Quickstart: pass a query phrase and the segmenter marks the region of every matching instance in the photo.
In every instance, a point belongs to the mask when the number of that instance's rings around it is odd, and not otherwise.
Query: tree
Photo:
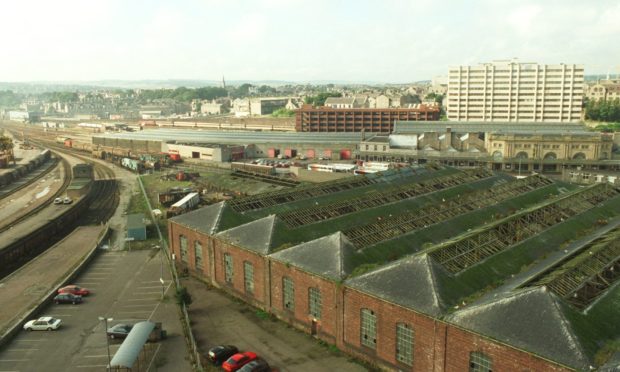
[[[316,107],[319,107],[324,105],[327,98],[332,97],[342,97],[342,93],[323,92],[321,93],[320,93],[315,96],[309,96],[304,99],[305,103],[310,104],[311,104]]]

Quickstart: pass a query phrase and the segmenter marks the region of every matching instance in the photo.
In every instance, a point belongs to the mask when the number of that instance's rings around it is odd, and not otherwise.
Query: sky
[[[430,79],[447,73],[450,66],[516,58],[523,62],[583,64],[587,74],[620,74],[620,0],[579,1],[569,0],[473,0],[469,1],[365,0],[122,0],[21,0],[0,2],[0,82],[33,81],[162,80],[172,79],[219,80],[225,75],[226,80],[335,81],[393,83],[404,83]]]

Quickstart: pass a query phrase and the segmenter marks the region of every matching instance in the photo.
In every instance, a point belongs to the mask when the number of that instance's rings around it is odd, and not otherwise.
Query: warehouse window
[[[376,347],[376,316],[373,310],[365,309],[361,309],[361,344],[368,347],[375,349]]]
[[[293,282],[290,278],[286,277],[283,277],[283,304],[284,308],[290,310],[290,311],[294,311],[294,286]]]
[[[179,237],[181,262],[187,263],[188,261],[188,241],[186,236],[182,235],[179,236]]]
[[[309,314],[313,316],[316,320],[321,318],[321,313],[322,301],[321,294],[319,288],[312,287],[308,289],[309,303]]]
[[[203,269],[203,256],[202,245],[199,241],[195,241],[194,244],[195,265],[196,269]]]
[[[470,367],[469,372],[492,372],[492,362],[490,358],[483,353],[479,352],[470,352]]]
[[[232,283],[234,271],[233,270],[233,258],[230,254],[226,253],[225,252],[224,257],[225,281],[228,283]]]
[[[413,365],[413,348],[414,334],[413,329],[406,324],[402,323],[398,323],[396,329],[396,357],[399,362],[409,365]]]
[[[247,262],[244,262],[244,280],[245,292],[248,294],[253,295],[254,293],[254,282],[253,265],[249,262],[245,261]]]

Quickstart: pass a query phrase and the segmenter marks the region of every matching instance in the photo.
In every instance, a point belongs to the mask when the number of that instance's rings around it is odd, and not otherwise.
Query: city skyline
[[[584,64],[586,74],[620,74],[620,50],[613,48],[615,36],[620,35],[620,4],[612,1],[589,3],[572,1],[518,2],[482,0],[466,4],[453,1],[435,2],[432,7],[418,1],[358,2],[346,1],[335,4],[321,0],[313,2],[274,0],[231,2],[187,0],[173,4],[161,1],[127,3],[115,0],[90,3],[75,1],[48,2],[31,0],[4,5],[5,14],[14,14],[0,23],[0,32],[6,35],[0,65],[0,82],[123,80],[220,80],[223,74],[227,80],[330,81],[392,83],[403,83],[430,79],[439,75],[447,75],[449,66],[478,64],[494,60],[517,58],[521,62]]]

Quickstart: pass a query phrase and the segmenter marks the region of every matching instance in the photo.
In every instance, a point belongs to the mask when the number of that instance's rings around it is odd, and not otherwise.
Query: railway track
[[[51,204],[54,199],[63,195],[71,183],[72,180],[71,175],[71,168],[69,162],[65,159],[63,159],[60,161],[64,169],[66,177],[64,178],[62,186],[49,198],[47,202],[41,204],[35,207],[23,214],[17,217],[13,216],[4,220],[5,221],[0,221],[0,233],[10,229],[16,225],[22,222],[35,215],[44,208]]]
[[[0,192],[0,201],[8,197],[34,183],[42,178],[48,174],[56,167],[59,162],[59,158],[55,158],[47,161],[52,163],[48,164],[46,168],[41,172],[33,177],[27,179],[27,181],[15,187],[10,188],[9,190]],[[45,166],[46,163],[44,163],[40,166]]]

